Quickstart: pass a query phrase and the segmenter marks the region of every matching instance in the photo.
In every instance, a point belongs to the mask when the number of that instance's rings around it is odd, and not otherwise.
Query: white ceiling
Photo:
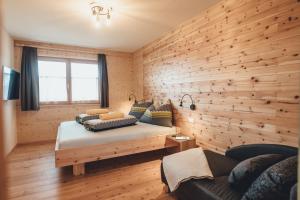
[[[219,0],[101,0],[111,5],[113,9],[111,24],[110,26],[104,26],[97,29],[92,20],[89,4],[92,0],[4,0],[4,20],[7,31],[15,38],[29,40],[62,44],[101,48],[132,52],[155,40],[181,23],[198,14]]]

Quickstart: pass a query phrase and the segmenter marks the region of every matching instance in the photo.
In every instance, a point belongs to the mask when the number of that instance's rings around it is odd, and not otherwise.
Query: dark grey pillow
[[[297,179],[297,156],[293,156],[273,165],[263,172],[251,185],[246,192],[242,198],[242,200],[288,200],[290,192],[291,187],[296,183]]]
[[[266,155],[261,155],[250,158],[247,159],[239,163],[231,172],[228,178],[229,183],[234,189],[245,192],[254,180],[265,170],[272,165],[284,159],[284,156],[283,156],[279,154],[264,154]]]

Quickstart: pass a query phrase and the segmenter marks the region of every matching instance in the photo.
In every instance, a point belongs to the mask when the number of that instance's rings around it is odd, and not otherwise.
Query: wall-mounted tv
[[[19,99],[20,77],[20,73],[11,68],[4,66],[3,67],[3,100],[12,100]]]

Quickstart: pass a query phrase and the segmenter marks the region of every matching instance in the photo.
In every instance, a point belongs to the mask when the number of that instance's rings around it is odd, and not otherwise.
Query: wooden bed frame
[[[138,153],[156,150],[166,148],[176,147],[178,144],[166,140],[166,135],[157,135],[141,139],[131,140],[109,143],[88,146],[76,148],[59,149],[59,134],[57,137],[55,149],[55,163],[56,167],[73,166],[73,174],[76,176],[85,174],[85,163],[95,161],[122,156]],[[178,134],[179,129],[176,127],[176,131]]]

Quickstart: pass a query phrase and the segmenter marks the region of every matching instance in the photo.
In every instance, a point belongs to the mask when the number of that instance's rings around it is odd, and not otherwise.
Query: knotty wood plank
[[[176,122],[184,134],[195,136],[198,144],[219,152],[223,152],[227,149],[238,145],[252,143],[274,143],[298,146],[298,142],[300,106],[300,34],[300,3],[295,0],[268,0],[264,1],[254,0],[223,0],[192,19],[182,24],[164,36],[149,44],[134,53],[134,66],[144,67],[139,73],[143,75],[143,89],[144,99],[152,98],[159,102],[164,99],[171,99],[173,103]],[[189,100],[185,99],[183,108],[179,107],[179,99],[186,93],[191,94],[196,102],[197,110],[193,112],[189,110]]]

